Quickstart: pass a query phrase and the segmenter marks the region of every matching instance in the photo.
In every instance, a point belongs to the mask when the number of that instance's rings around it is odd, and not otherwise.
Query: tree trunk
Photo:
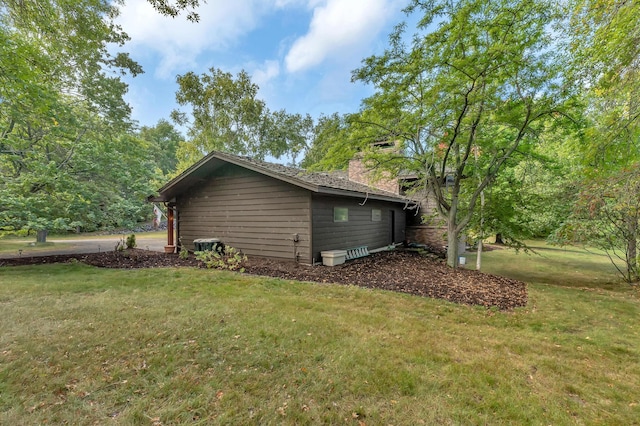
[[[495,237],[495,244],[505,245],[501,234],[499,232]]]
[[[46,243],[46,240],[48,232],[47,230],[38,230],[36,239],[37,243]]]
[[[447,240],[448,244],[447,247],[447,265],[453,268],[457,268],[459,264],[458,253],[458,236],[455,230],[456,227],[455,222],[450,220],[448,225]]]
[[[457,225],[458,223],[457,216],[459,185],[454,184],[454,185],[451,191],[451,201],[449,209],[447,213],[448,220],[447,221],[447,265],[455,269],[459,266],[459,258],[458,260],[459,251]]]
[[[635,216],[630,215],[627,219],[627,247],[626,251],[627,255],[627,271],[629,282],[637,282],[639,277],[638,275],[637,254],[637,245],[638,221]]]
[[[480,195],[481,200],[480,217],[480,234],[478,242],[477,251],[476,270],[481,271],[482,259],[483,244],[484,234],[484,207],[485,203],[484,194],[483,190]],[[476,152],[476,160],[477,158],[477,150]]]

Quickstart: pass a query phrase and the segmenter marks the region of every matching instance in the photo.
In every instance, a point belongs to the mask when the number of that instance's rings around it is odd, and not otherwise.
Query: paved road
[[[22,247],[22,253],[17,252],[12,252],[0,253],[0,258],[11,258],[21,256],[38,256],[85,253],[93,253],[107,251],[113,251],[117,243],[122,239],[120,235],[107,236],[109,237],[91,238],[65,239],[48,238],[46,242],[65,244],[62,246],[52,246],[45,249],[41,247],[32,249],[28,246]],[[140,232],[136,237],[137,248],[155,251],[164,251],[164,246],[166,243],[166,235],[146,235]]]

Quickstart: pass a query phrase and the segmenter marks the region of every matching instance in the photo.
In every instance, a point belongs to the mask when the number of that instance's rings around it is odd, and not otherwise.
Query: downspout
[[[292,236],[293,248],[293,258],[295,262],[299,262],[299,254],[297,245],[299,241],[299,235],[298,233],[294,233]]]

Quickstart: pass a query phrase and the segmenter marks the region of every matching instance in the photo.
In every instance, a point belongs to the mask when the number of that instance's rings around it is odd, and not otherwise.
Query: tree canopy
[[[566,98],[559,66],[552,46],[554,42],[549,27],[555,18],[551,3],[530,0],[510,1],[468,0],[453,2],[435,1],[412,1],[406,10],[408,14],[421,14],[415,32],[410,36],[406,35],[407,24],[400,24],[390,38],[390,46],[383,55],[366,58],[362,67],[354,72],[354,79],[372,84],[377,90],[374,95],[364,100],[362,110],[355,122],[371,141],[382,140],[398,141],[401,149],[390,153],[368,152],[366,157],[371,164],[397,173],[401,170],[410,170],[419,176],[422,188],[433,194],[439,214],[446,221],[448,232],[448,262],[452,267],[458,264],[457,239],[471,219],[480,194],[497,178],[508,160],[517,155],[525,155],[537,144],[539,135],[547,120],[561,117],[561,107]]]
[[[563,242],[579,242],[598,247],[606,251],[626,281],[633,282],[640,280],[637,251],[640,223],[637,209],[638,185],[637,167],[640,160],[640,42],[640,3],[621,0],[574,0],[567,4],[570,19],[566,31],[572,63],[566,71],[574,83],[583,103],[581,143],[573,145],[580,156],[579,173],[576,177],[579,191],[572,213],[553,236]],[[623,261],[624,267],[619,267],[619,261]]]
[[[55,230],[82,229],[129,225],[146,218],[151,210],[144,200],[159,184],[162,173],[154,159],[152,145],[137,137],[130,116],[130,106],[123,100],[128,86],[120,79],[124,74],[138,75],[143,69],[124,52],[113,53],[123,46],[129,37],[115,22],[121,2],[105,0],[45,0],[39,1],[3,0],[0,4],[0,189],[0,228],[4,231],[47,229]],[[197,5],[197,1],[152,2],[164,14],[172,4],[177,12]],[[173,164],[161,164],[166,174]]]
[[[196,10],[201,5],[201,0],[177,0],[173,1],[169,0],[148,0],[149,3],[160,13],[166,16],[175,17],[186,11],[186,18],[190,21],[195,22],[199,22],[199,15]]]
[[[286,154],[291,155],[295,161],[298,154],[306,149],[309,135],[313,128],[313,121],[309,115],[290,114],[283,110],[273,112],[268,109],[264,101],[257,97],[259,88],[245,71],[241,71],[235,76],[216,68],[211,68],[208,73],[200,75],[190,72],[177,77],[179,89],[175,96],[178,104],[190,107],[190,113],[176,110],[172,112],[172,117],[177,124],[189,126],[190,141],[183,145],[179,152],[181,168],[191,164],[210,151],[217,150],[263,158],[268,155],[279,158]]]
[[[152,127],[144,126],[139,130],[139,137],[150,144],[150,150],[156,164],[165,176],[170,176],[177,170],[177,151],[180,143],[184,141],[183,135],[167,120],[161,118],[156,125]]]

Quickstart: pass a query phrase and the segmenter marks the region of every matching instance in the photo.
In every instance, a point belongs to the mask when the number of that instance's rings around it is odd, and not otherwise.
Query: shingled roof
[[[213,151],[175,178],[159,189],[159,197],[148,197],[152,201],[170,201],[179,194],[184,192],[192,186],[205,180],[218,168],[227,163],[233,164],[309,190],[313,192],[334,195],[360,197],[402,203],[412,202],[396,194],[355,182],[338,174],[319,172],[310,172],[303,169],[276,164],[236,155]]]

